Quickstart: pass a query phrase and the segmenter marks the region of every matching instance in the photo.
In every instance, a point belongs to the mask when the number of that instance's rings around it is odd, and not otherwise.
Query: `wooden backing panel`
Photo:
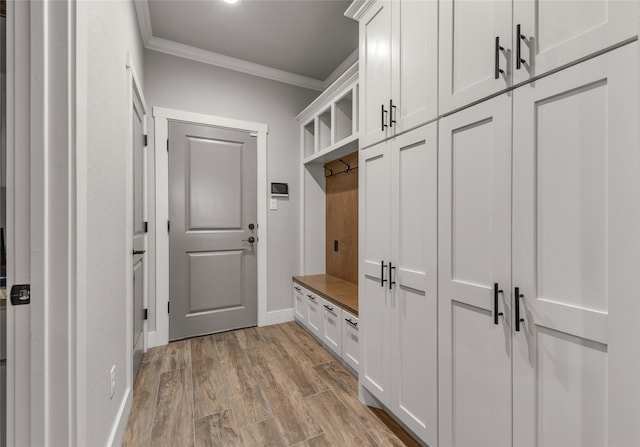
[[[310,335],[296,322],[289,322],[284,324],[280,327],[310,360],[313,365],[315,365],[328,362],[333,360],[333,356],[326,350],[322,346],[319,342]]]
[[[404,445],[392,430],[381,424],[377,417],[365,406],[360,403],[358,399],[358,383],[355,377],[336,362],[331,362],[315,366],[314,368],[324,382],[327,383],[334,393],[371,436],[376,445],[400,447]]]
[[[141,363],[135,381],[133,392],[133,401],[128,422],[123,439],[122,447],[144,447],[149,445],[151,437],[151,431],[153,420],[160,379],[162,362],[162,357],[158,357],[151,361]]]
[[[195,420],[195,433],[196,447],[238,447],[242,445],[236,428],[232,410],[227,410]]]
[[[192,397],[192,373],[191,368],[183,368],[166,372],[161,375],[157,401],[151,436],[151,445],[155,447],[173,447],[177,445],[188,447],[194,446],[193,406]]]
[[[269,418],[273,415],[254,375],[253,369],[244,352],[236,340],[216,343],[221,370],[228,386],[228,396],[230,405],[234,412],[236,423],[238,428]]]
[[[256,327],[247,328],[215,334],[215,338],[216,342],[222,342],[232,340],[236,340],[240,345],[242,349],[253,347],[264,343],[264,342]]]
[[[191,347],[193,379],[194,416],[196,419],[216,413],[219,413],[230,407],[226,391],[226,386],[225,377],[221,374],[221,370],[216,367],[219,363],[215,342],[213,336],[195,338],[191,340]]]
[[[357,166],[358,162],[358,153],[356,152],[341,158],[353,168],[347,172],[342,172],[326,178],[326,274],[357,284],[358,280],[358,174]],[[340,172],[346,167],[337,160],[326,165],[336,172]],[[338,251],[335,251],[334,241],[338,241]]]
[[[261,422],[243,427],[240,431],[243,446],[248,447],[278,447],[287,445],[279,432],[277,423],[274,418],[271,418]]]
[[[319,274],[321,275],[294,276],[293,280],[311,291],[332,302],[340,307],[357,316],[358,314],[358,285],[333,276]]]
[[[309,405],[314,419],[318,421],[324,432],[328,440],[337,446],[356,446],[360,447],[369,446],[373,447],[377,445],[359,423],[351,413],[340,401],[332,391],[324,391],[305,399]]]
[[[295,387],[291,386],[291,379],[288,372],[274,357],[272,348],[266,346],[253,347],[246,351],[261,386],[269,401],[281,434],[289,446],[290,445],[305,440],[322,432],[310,415],[308,407]]]

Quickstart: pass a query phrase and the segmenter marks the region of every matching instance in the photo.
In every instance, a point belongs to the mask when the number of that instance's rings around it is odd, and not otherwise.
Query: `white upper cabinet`
[[[437,40],[438,2],[434,0],[394,0],[390,1],[376,1],[360,19],[360,51],[361,101],[360,147],[367,147],[401,132],[417,127],[437,117]]]
[[[392,33],[391,4],[388,0],[375,3],[360,21],[360,44],[359,49],[361,94],[360,123],[360,149],[376,142],[384,140],[390,135],[389,125],[389,103],[391,99],[391,57]]]
[[[440,17],[439,90],[440,114],[444,114],[471,104],[508,88],[559,68],[622,42],[637,34],[637,2],[621,0],[573,0],[569,1],[515,0],[440,0]]]
[[[638,5],[637,1],[619,0],[526,1],[518,0],[513,2],[514,64],[514,82],[519,83],[567,64],[631,38],[638,33]],[[518,49],[521,56],[521,63],[517,64]],[[518,24],[521,36],[518,40]]]
[[[440,114],[446,113],[503,90],[510,86],[509,72],[507,66],[509,51],[511,47],[511,2],[503,0],[440,0],[440,51],[439,55],[440,85]]]

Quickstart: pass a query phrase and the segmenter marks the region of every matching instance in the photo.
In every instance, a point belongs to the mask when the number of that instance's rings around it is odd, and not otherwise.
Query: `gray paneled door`
[[[145,169],[144,144],[144,108],[137,94],[134,93],[132,106],[133,110],[133,194],[133,276],[133,370],[134,378],[140,363],[144,349],[143,323],[144,319],[143,309],[144,305],[145,281],[145,251],[146,241],[145,214],[144,173]]]
[[[257,140],[247,132],[170,121],[169,131],[170,301],[169,336],[171,340],[257,325],[257,231],[256,225],[257,203]]]

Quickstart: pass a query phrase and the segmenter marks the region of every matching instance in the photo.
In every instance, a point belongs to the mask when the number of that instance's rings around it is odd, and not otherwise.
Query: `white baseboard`
[[[261,326],[266,326],[288,322],[294,320],[294,308],[285,309],[276,311],[267,312],[264,324],[261,324]]]
[[[151,348],[159,346],[163,346],[168,344],[168,340],[166,336],[163,337],[158,331],[149,331],[147,335],[148,335],[148,348]]]
[[[129,415],[132,405],[133,394],[130,387],[126,389],[115,421],[106,446],[115,447],[121,446]]]

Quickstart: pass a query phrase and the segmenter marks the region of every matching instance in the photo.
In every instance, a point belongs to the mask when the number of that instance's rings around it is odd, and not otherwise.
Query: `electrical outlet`
[[[116,382],[115,370],[116,366],[114,365],[113,365],[110,371],[110,399],[112,399],[114,395]]]

